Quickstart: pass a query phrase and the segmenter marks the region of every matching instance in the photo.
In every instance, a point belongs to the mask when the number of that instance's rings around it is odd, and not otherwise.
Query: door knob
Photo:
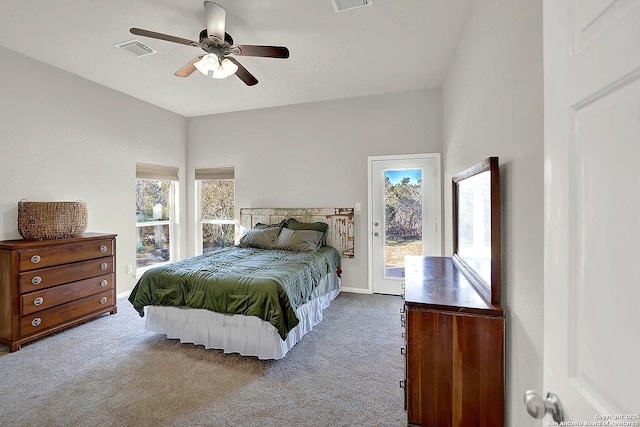
[[[538,419],[544,417],[547,413],[551,414],[555,422],[560,422],[564,421],[563,409],[560,400],[554,393],[550,392],[548,393],[546,398],[544,398],[537,392],[533,390],[527,390],[524,395],[524,400],[528,413],[533,417]]]

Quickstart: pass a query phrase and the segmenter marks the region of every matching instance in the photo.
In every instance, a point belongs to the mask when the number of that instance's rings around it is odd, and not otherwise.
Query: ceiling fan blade
[[[244,67],[233,57],[226,57],[233,63],[239,67],[235,74],[239,78],[248,86],[252,86],[258,83],[258,80]]]
[[[281,46],[268,46],[246,45],[233,45],[239,47],[241,51],[238,55],[246,56],[263,57],[280,58],[285,59],[289,57],[289,52],[288,48]]]
[[[200,60],[204,55],[204,54],[196,57],[173,74],[178,77],[187,77],[191,75],[195,70],[196,72],[196,68],[194,64]]]
[[[211,1],[204,1],[205,14],[208,37],[210,38],[214,36],[219,40],[224,42],[225,38],[225,30],[226,12],[221,6]]]
[[[200,44],[194,41],[182,38],[164,34],[137,28],[131,28],[130,31],[133,34],[152,38],[188,45],[193,46],[200,47]]]

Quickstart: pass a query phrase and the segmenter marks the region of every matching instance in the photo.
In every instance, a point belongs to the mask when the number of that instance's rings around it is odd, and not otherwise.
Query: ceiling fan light
[[[217,55],[213,54],[208,54],[204,56],[202,60],[205,61],[208,70],[216,70],[219,66],[220,64]]]
[[[202,58],[201,60],[197,61],[194,65],[198,71],[199,71],[204,75],[206,76],[207,75],[209,70],[207,66],[204,62]]]
[[[213,73],[212,78],[219,79],[223,79],[229,76],[227,74],[226,72],[222,66],[220,66],[214,70]]]
[[[231,75],[235,74],[238,69],[238,66],[233,62],[227,58],[226,58],[222,61],[221,65],[223,68],[227,76],[231,76]]]

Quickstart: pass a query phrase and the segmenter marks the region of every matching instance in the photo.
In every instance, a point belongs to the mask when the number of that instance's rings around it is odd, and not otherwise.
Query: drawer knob
[[[106,263],[102,263],[100,267],[102,271],[103,270],[106,270],[108,268],[108,264]]]
[[[41,257],[39,255],[35,255],[30,258],[31,262],[35,264],[39,263],[41,261]]]
[[[100,252],[105,252],[107,251],[107,247],[106,245],[102,245],[101,247],[100,245]]]
[[[41,283],[42,279],[40,276],[36,276],[31,279],[31,283],[34,285],[37,285]]]
[[[33,303],[36,306],[40,306],[44,301],[42,297],[39,297],[35,299]]]
[[[100,286],[102,287],[106,287],[108,283],[107,280],[103,280],[100,282]]]
[[[107,297],[103,297],[100,299],[100,303],[102,304],[105,304],[107,301]]]
[[[37,317],[33,319],[31,323],[33,327],[36,327],[40,325],[41,323],[41,318]]]

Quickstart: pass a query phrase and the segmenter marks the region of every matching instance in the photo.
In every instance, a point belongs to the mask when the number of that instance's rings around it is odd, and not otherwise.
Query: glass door
[[[426,155],[369,157],[370,189],[370,239],[369,243],[370,263],[370,286],[374,293],[401,294],[404,281],[404,258],[408,255],[441,255],[440,224],[440,197],[439,154],[427,154]]]

